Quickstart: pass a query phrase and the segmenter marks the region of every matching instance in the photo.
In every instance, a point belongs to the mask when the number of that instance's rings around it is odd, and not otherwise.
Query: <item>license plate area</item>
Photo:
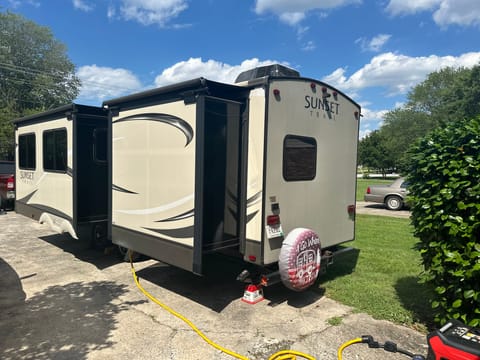
[[[277,237],[281,237],[285,234],[283,234],[283,230],[281,224],[277,224],[273,225],[267,225],[266,228],[266,234],[268,239],[277,238]]]

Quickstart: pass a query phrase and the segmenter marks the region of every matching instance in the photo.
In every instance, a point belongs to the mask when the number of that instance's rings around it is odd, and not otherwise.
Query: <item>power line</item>
[[[61,80],[65,80],[64,74],[58,74],[52,73],[45,71],[36,69],[32,69],[21,66],[0,62],[0,69],[21,73],[29,75],[40,75],[55,78],[60,78]],[[102,89],[108,90],[117,89],[115,90],[128,91],[133,89],[122,86],[120,86],[111,83],[107,84],[100,82],[98,82],[91,80],[80,79],[82,85],[88,85],[95,86]]]

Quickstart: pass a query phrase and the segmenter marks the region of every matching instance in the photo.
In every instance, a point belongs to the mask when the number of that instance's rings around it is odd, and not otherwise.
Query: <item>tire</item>
[[[92,226],[91,231],[91,243],[90,243],[92,248],[100,249],[104,249],[111,244],[107,239],[107,232],[105,226],[101,224],[96,224]]]
[[[388,196],[385,200],[385,205],[388,210],[397,211],[402,209],[403,207],[403,201],[400,197],[395,195],[390,195],[392,196]]]
[[[310,229],[302,228],[294,228],[287,236],[284,240],[280,250],[279,261],[279,270],[282,282],[288,288],[295,291],[303,291],[315,283],[319,274],[321,258],[321,251],[320,240],[317,234]]]

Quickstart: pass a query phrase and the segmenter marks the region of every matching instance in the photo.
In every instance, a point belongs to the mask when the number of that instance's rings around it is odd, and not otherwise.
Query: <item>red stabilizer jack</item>
[[[261,286],[262,285],[257,285],[249,284],[245,289],[244,295],[243,296],[242,301],[251,304],[255,304],[263,300],[264,300],[263,294],[263,290]]]

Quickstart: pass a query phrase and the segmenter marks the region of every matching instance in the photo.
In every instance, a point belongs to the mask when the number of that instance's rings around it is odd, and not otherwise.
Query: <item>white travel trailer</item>
[[[70,104],[55,109],[15,120],[16,164],[16,212],[48,224],[52,229],[60,233],[67,232],[74,238],[85,238],[93,241],[106,236],[107,230],[108,194],[107,137],[107,113],[103,108],[74,104]]]
[[[113,243],[201,275],[210,253],[220,253],[239,258],[265,276],[264,282],[278,273],[286,285],[295,290],[302,290],[313,283],[318,275],[321,257],[330,254],[337,245],[354,239],[357,143],[360,114],[360,107],[343,93],[320,81],[301,77],[297,72],[279,65],[271,65],[240,74],[235,85],[221,83],[200,78],[104,102],[104,107],[109,110],[110,170],[111,191],[109,236]]]

